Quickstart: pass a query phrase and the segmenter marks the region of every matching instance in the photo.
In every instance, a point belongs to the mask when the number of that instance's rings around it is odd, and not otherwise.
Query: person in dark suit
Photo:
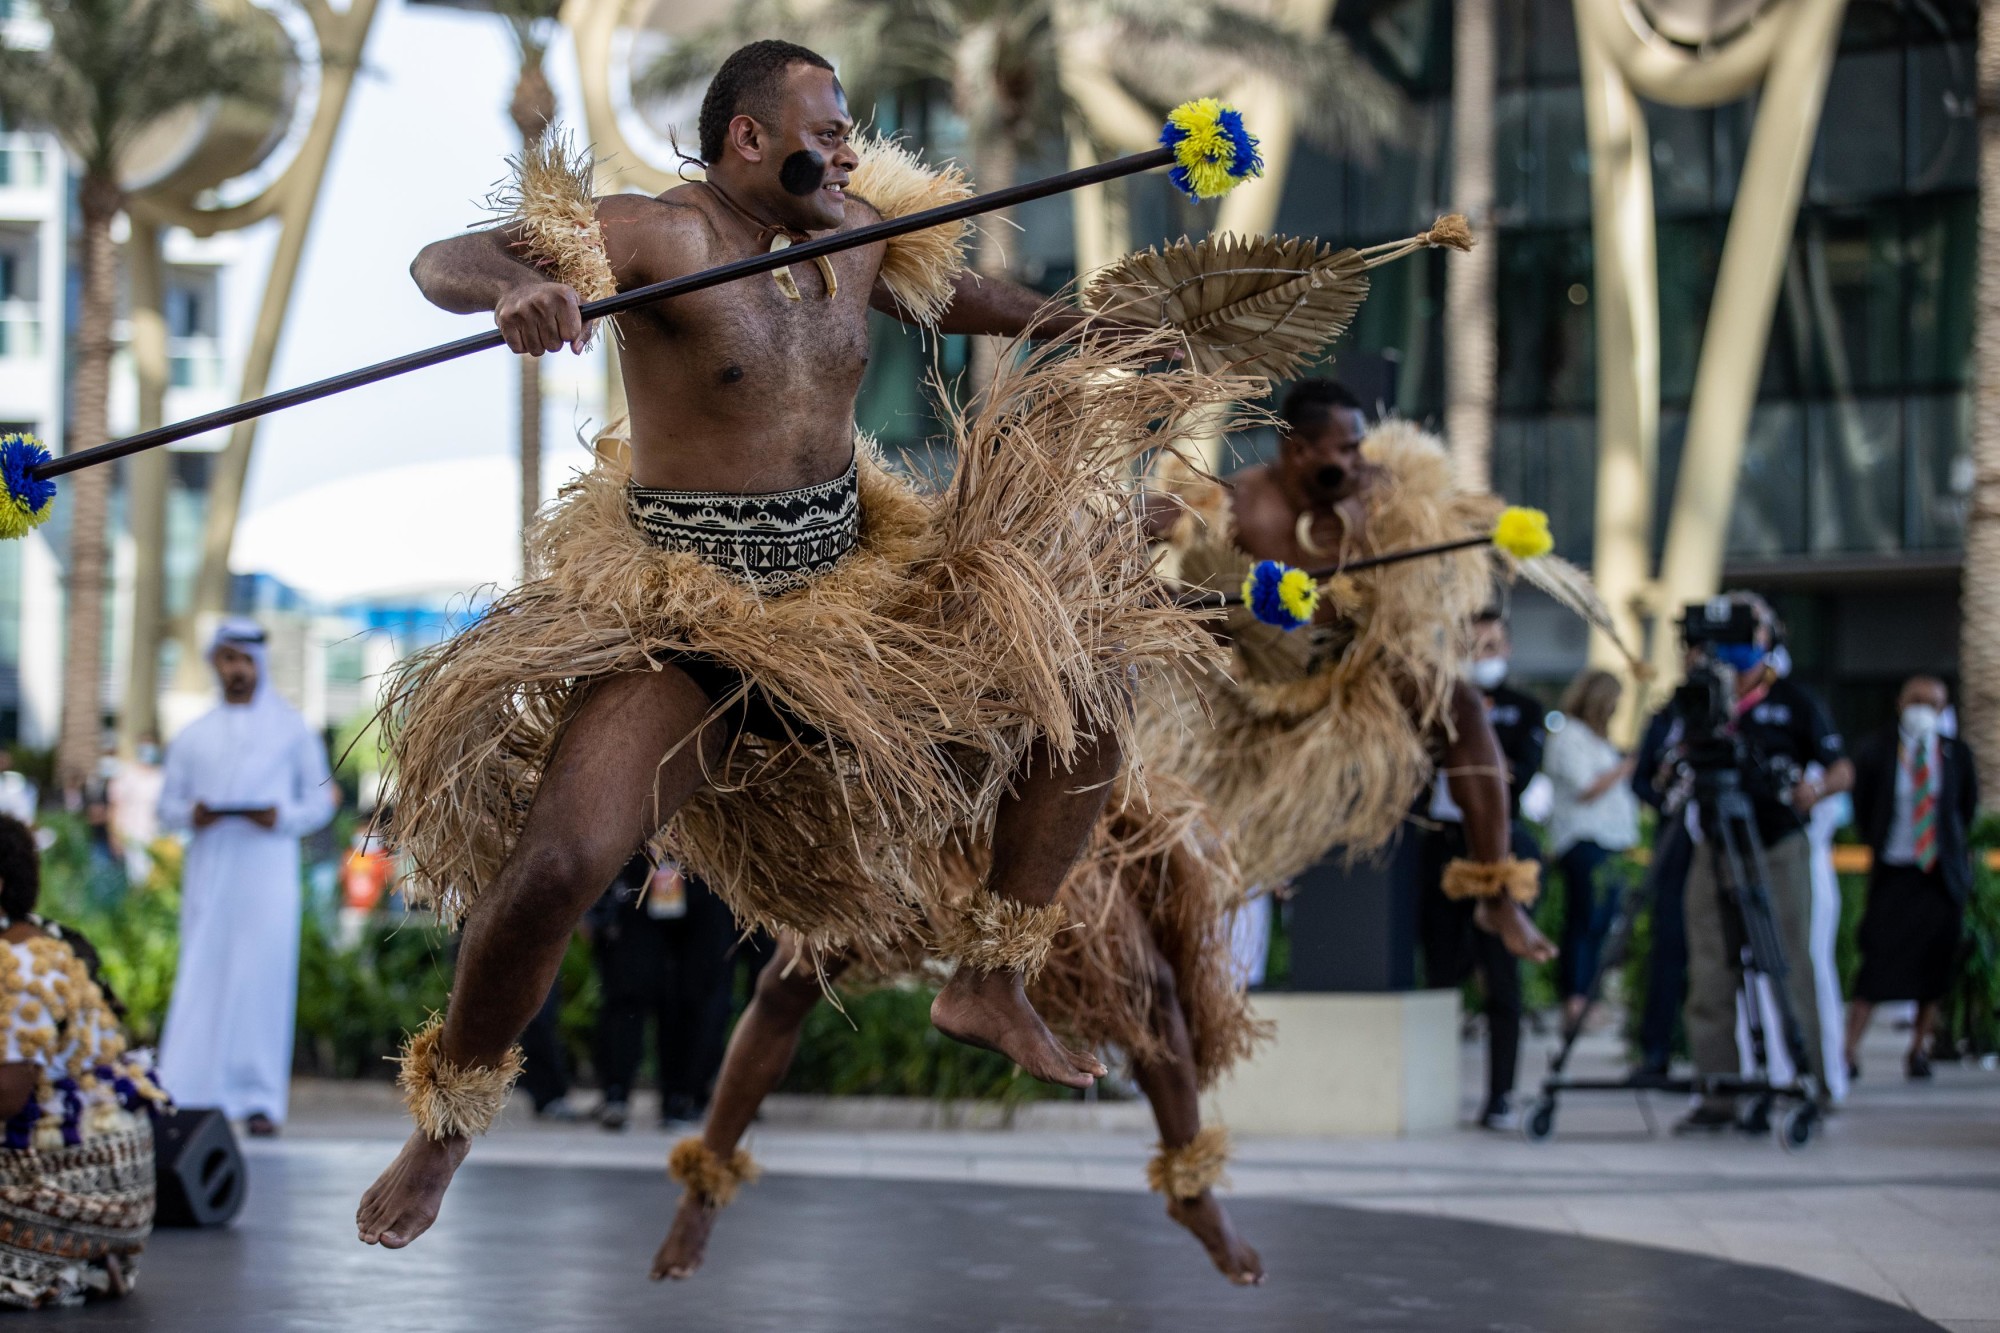
[[[1940,734],[1938,723],[1949,702],[1945,684],[1933,676],[1916,676],[1902,686],[1897,724],[1872,736],[1856,753],[1855,818],[1873,856],[1866,907],[1858,933],[1861,963],[1848,1013],[1846,1055],[1851,1071],[1858,1077],[1858,1047],[1876,1003],[1915,999],[1919,1007],[1905,1068],[1909,1079],[1929,1079],[1928,1044],[1939,1000],[1947,993],[1959,956],[1965,907],[1974,879],[1967,836],[1978,805],[1978,780],[1970,747],[1955,737]]]

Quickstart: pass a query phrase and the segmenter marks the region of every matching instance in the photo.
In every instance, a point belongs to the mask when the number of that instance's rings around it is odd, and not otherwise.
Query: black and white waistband
[[[628,507],[634,522],[650,543],[662,549],[687,552],[720,569],[733,573],[765,592],[787,591],[831,570],[859,542],[860,526],[857,458],[842,476],[810,486],[779,492],[759,494],[665,490],[628,485]]]

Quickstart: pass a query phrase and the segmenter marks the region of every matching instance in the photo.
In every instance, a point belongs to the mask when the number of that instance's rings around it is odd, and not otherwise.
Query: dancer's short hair
[[[1327,378],[1308,378],[1295,383],[1286,394],[1280,412],[1289,432],[1295,433],[1309,431],[1319,426],[1331,412],[1338,410],[1353,410],[1365,413],[1365,408],[1353,392],[1337,381]]]
[[[0,815],[0,910],[15,921],[23,920],[36,909],[41,885],[40,852],[31,829],[13,817]]]
[[[703,163],[712,165],[722,158],[729,122],[740,113],[749,116],[768,126],[775,125],[779,100],[783,91],[785,74],[792,65],[801,63],[831,71],[835,67],[824,57],[802,45],[769,38],[740,47],[723,61],[706,90],[698,118],[699,150]]]

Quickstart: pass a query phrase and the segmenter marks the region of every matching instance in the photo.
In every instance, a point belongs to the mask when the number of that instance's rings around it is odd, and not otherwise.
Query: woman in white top
[[[1565,917],[1558,967],[1567,1020],[1573,1024],[1582,1013],[1585,992],[1597,972],[1599,952],[1615,911],[1615,886],[1605,884],[1604,868],[1617,854],[1635,847],[1638,836],[1637,802],[1629,784],[1634,762],[1604,736],[1623,690],[1616,677],[1603,670],[1587,669],[1574,680],[1562,698],[1560,726],[1551,725],[1541,769],[1551,782],[1553,799],[1549,830],[1565,884]]]

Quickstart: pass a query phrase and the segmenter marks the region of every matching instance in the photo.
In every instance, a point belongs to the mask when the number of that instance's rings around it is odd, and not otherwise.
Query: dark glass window
[[[1904,55],[1900,49],[1863,51],[1838,57],[1828,88],[1809,181],[1809,199],[1822,204],[1855,203],[1894,195],[1902,191],[1904,146],[1903,106]]]
[[[1533,221],[1554,224],[1587,222],[1590,215],[1590,165],[1582,93],[1575,87],[1543,89],[1534,94],[1533,113],[1537,149],[1533,157],[1538,168],[1531,208]]]
[[[1587,228],[1560,230],[1503,232],[1499,265],[1499,402],[1505,410],[1588,408],[1595,404],[1595,341],[1591,309],[1592,249]]]
[[[1902,545],[1903,501],[1901,401],[1895,398],[1846,398],[1810,404],[1807,414],[1808,437],[1809,547],[1815,553],[1886,553]]]
[[[1965,43],[1938,43],[1912,47],[1909,52],[1908,79],[1909,152],[1904,187],[1914,195],[1957,189],[1973,189],[1977,183],[1977,129],[1975,117],[1976,89],[1973,46]]]
[[[1348,221],[1355,243],[1406,236],[1429,225],[1439,211],[1439,166],[1447,156],[1444,128],[1448,121],[1448,107],[1443,101],[1412,106],[1407,116],[1403,141],[1380,151],[1374,164],[1353,163],[1347,188],[1350,214]]]
[[[1663,219],[1692,213],[1705,214],[1715,209],[1715,114],[1707,109],[1672,107],[1647,103],[1644,109],[1650,144],[1655,210]]]
[[[1962,393],[1914,396],[1907,400],[1905,442],[1907,461],[1907,546],[1918,551],[1961,548],[1973,482],[1971,450],[1971,394]]]
[[[1799,405],[1790,402],[1761,404],[1752,414],[1728,535],[1727,552],[1731,557],[1771,559],[1805,549],[1805,413]]]
[[[1914,200],[1908,205],[1905,256],[1907,267],[1907,376],[1911,388],[1953,388],[1970,382],[1975,310],[1977,243],[1977,197],[1969,193]]]
[[[1660,310],[1661,399],[1666,403],[1685,403],[1691,395],[1721,252],[1723,233],[1720,221],[1706,217],[1681,221],[1662,221],[1655,231]]]

